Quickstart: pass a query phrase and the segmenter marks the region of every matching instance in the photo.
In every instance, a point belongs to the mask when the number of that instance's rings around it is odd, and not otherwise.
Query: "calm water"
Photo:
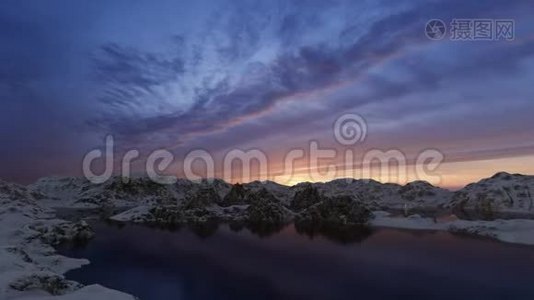
[[[484,240],[465,238],[442,232],[417,232],[383,229],[357,234],[339,236],[307,235],[299,234],[292,225],[277,232],[261,231],[261,237],[244,228],[236,232],[225,225],[172,231],[131,225],[120,227],[102,223],[94,224],[98,236],[84,247],[63,246],[59,251],[66,256],[89,258],[92,264],[67,273],[67,278],[87,284],[97,283],[132,294],[146,300],[181,299],[459,299],[534,299],[534,248],[515,246]]]

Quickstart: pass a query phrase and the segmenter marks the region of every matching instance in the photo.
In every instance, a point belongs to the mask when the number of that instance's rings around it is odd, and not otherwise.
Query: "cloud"
[[[223,46],[217,45],[217,57],[209,62],[215,62],[214,69],[226,69],[225,63],[238,61],[238,67],[227,69],[216,83],[207,86],[197,85],[190,107],[143,118],[113,118],[99,123],[109,122],[109,128],[127,139],[138,136],[149,135],[156,131],[168,135],[167,140],[174,141],[226,130],[246,121],[271,112],[278,103],[301,96],[304,101],[307,94],[347,82],[360,80],[370,92],[366,96],[348,98],[346,102],[338,101],[328,114],[332,115],[339,111],[395,98],[435,88],[443,81],[452,77],[471,76],[488,72],[500,72],[513,69],[522,59],[531,55],[534,48],[532,44],[497,46],[476,45],[464,47],[465,53],[455,53],[456,61],[436,64],[431,61],[402,67],[413,80],[409,81],[390,80],[380,75],[368,75],[370,70],[390,61],[410,54],[413,49],[421,48],[430,42],[423,34],[424,23],[431,17],[453,17],[465,15],[491,15],[500,10],[513,10],[513,5],[505,1],[496,1],[490,6],[473,3],[459,5],[459,2],[421,4],[416,7],[387,15],[367,26],[355,41],[338,41],[334,44],[331,39],[342,38],[352,25],[339,26],[335,36],[323,36],[322,41],[303,45],[304,36],[310,32],[309,26],[314,22],[323,26],[329,25],[321,22],[321,12],[325,8],[307,9],[300,14],[290,11],[271,24],[267,21],[269,14],[258,14],[256,10],[250,11],[243,7],[227,13],[231,16],[239,14],[242,18],[231,18],[230,23],[216,22],[217,30],[209,31]],[[266,62],[254,61],[254,53],[261,52],[262,46],[280,43],[288,44],[288,49],[278,48],[272,59]],[[128,68],[128,78],[142,78],[143,69]],[[134,81],[123,85],[134,91],[145,86]],[[185,68],[181,78],[199,70]],[[132,103],[136,96],[134,92],[125,94]],[[167,76],[158,83],[165,84]],[[270,36],[263,42],[261,36]],[[119,94],[118,99],[127,100]],[[162,59],[152,58],[156,62]],[[271,30],[277,34],[272,36]],[[158,84],[157,80],[150,83]],[[208,49],[213,45],[207,44]]]
[[[375,1],[366,3],[334,1],[230,1],[214,5],[208,2],[187,5],[176,3],[161,4],[148,12],[143,4],[129,6],[127,14],[123,3],[95,2],[80,9],[61,1],[40,5],[0,6],[0,84],[2,135],[7,137],[0,154],[7,169],[0,175],[13,173],[18,165],[26,170],[50,157],[51,161],[76,167],[84,151],[98,145],[94,137],[114,133],[121,147],[146,149],[166,147],[183,151],[200,145],[221,151],[229,147],[252,146],[283,149],[311,135],[325,141],[332,137],[326,132],[336,116],[348,111],[363,113],[378,129],[376,145],[396,144],[399,148],[415,142],[430,142],[461,147],[467,138],[478,141],[495,131],[505,131],[512,137],[522,123],[528,127],[527,114],[533,107],[525,98],[533,88],[525,82],[534,75],[527,70],[534,51],[534,43],[525,35],[533,29],[527,13],[532,9],[531,1],[508,1],[472,2],[456,1]],[[440,18],[447,21],[461,17],[516,18],[517,34],[516,42],[458,43],[448,41],[434,42],[425,38],[423,29],[427,19]],[[32,145],[41,150],[30,163],[26,158]],[[483,116],[489,112],[502,123],[494,125]],[[520,147],[518,138],[506,139],[511,148]],[[407,124],[419,124],[420,128],[406,130]],[[492,141],[496,149],[503,138]],[[508,94],[507,102],[496,99]],[[473,148],[471,158],[481,152]],[[515,79],[517,84],[502,82]],[[443,137],[442,143],[433,138]],[[178,19],[174,11],[182,13]]]
[[[101,99],[111,105],[126,105],[130,100],[135,100],[141,96],[154,96],[156,87],[179,79],[180,75],[184,70],[184,64],[180,57],[171,57],[167,58],[153,53],[144,53],[134,49],[121,47],[115,44],[108,44],[101,47],[100,52],[96,54],[94,60],[97,72],[97,78],[99,82],[109,85],[106,96]]]

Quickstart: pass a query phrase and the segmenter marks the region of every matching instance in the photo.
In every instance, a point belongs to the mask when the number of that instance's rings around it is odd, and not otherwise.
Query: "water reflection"
[[[364,226],[331,226],[325,225],[321,226],[319,225],[315,226],[303,225],[297,223],[295,226],[296,229],[299,234],[305,235],[312,239],[319,236],[322,236],[332,241],[343,244],[357,243],[361,243],[367,238],[372,235],[372,229],[368,227]]]
[[[418,232],[384,229],[309,227],[289,225],[282,228],[278,226],[253,226],[241,223],[224,224],[210,223],[167,228],[151,228],[147,226],[95,223],[96,237],[85,247],[64,247],[59,249],[62,255],[89,259],[91,264],[65,274],[67,278],[86,284],[100,284],[127,292],[146,300],[175,299],[352,299],[413,299],[415,295],[423,299],[534,299],[534,287],[529,283],[534,274],[534,249],[520,248],[494,242],[456,237],[446,232]]]
[[[360,243],[373,234],[373,230],[369,227],[363,226],[337,226],[293,224],[259,224],[243,222],[238,222],[222,223],[213,221],[198,223],[165,225],[147,224],[145,226],[155,229],[176,232],[183,230],[187,230],[193,233],[198,237],[203,239],[208,238],[216,234],[220,226],[228,227],[232,232],[240,233],[244,230],[260,238],[267,238],[277,234],[286,228],[290,227],[295,228],[294,232],[307,238],[312,239],[323,237],[331,241],[342,244]],[[126,225],[125,223],[108,220],[104,223],[122,230]]]

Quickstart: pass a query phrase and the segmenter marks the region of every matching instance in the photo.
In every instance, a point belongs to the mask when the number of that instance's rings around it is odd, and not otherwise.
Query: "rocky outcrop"
[[[501,172],[491,177],[469,185],[454,194],[453,199],[447,205],[456,214],[460,217],[470,219],[478,219],[489,220],[497,218],[506,218],[523,217],[534,218],[534,177],[516,174],[512,174]]]
[[[120,177],[115,177],[104,184],[94,185],[84,179],[66,178],[57,178],[43,179],[28,187],[28,192],[35,192],[50,200],[58,200],[51,206],[76,207],[113,207],[117,208],[149,205],[154,206],[168,206],[185,204],[187,208],[198,208],[214,204],[224,208],[236,205],[249,205],[248,196],[265,188],[283,205],[294,211],[301,211],[321,201],[322,197],[350,196],[358,199],[366,204],[371,210],[402,210],[408,207],[415,210],[420,209],[431,210],[443,206],[451,200],[452,195],[449,191],[435,187],[425,182],[419,181],[402,186],[395,184],[382,183],[372,180],[338,179],[323,183],[303,183],[290,187],[285,186],[269,181],[262,182],[256,181],[244,184],[237,184],[231,185],[219,179],[192,181],[184,179],[179,179],[173,184],[163,185],[153,182],[147,178],[133,178],[126,182]]]
[[[452,225],[448,227],[447,231],[454,234],[466,236],[477,237],[481,237],[485,238],[496,239],[498,235],[495,232],[497,231],[497,227],[481,225],[476,224],[471,226],[460,226]]]
[[[402,186],[399,190],[399,194],[409,207],[430,208],[437,208],[441,207],[445,205],[449,202],[453,195],[450,191],[440,188],[434,186],[427,182],[423,181],[415,181]]]
[[[407,211],[424,215],[430,212],[452,211],[460,217],[474,219],[487,219],[513,217],[534,217],[534,180],[532,176],[503,173],[499,173],[492,177],[470,185],[455,193],[433,186],[427,182],[417,181],[403,186],[394,184],[385,184],[370,180],[338,179],[324,183],[303,183],[292,187],[288,187],[271,182],[258,182],[230,185],[220,180],[189,181],[182,179],[171,185],[162,185],[152,182],[146,178],[135,178],[125,184],[119,176],[101,185],[93,185],[82,179],[65,178],[43,179],[28,187],[24,187],[0,182],[0,194],[9,195],[10,199],[22,199],[22,201],[53,201],[58,198],[64,207],[74,207],[80,205],[98,208],[114,208],[144,206],[157,207],[176,206],[188,211],[190,215],[215,216],[221,219],[246,218],[245,210],[258,195],[267,191],[263,196],[289,209],[294,213],[302,212],[327,198],[347,196],[362,202],[369,210]],[[208,208],[209,214],[204,210]]]
[[[240,205],[247,204],[246,198],[250,192],[245,188],[242,184],[236,183],[231,188],[228,194],[226,194],[222,200],[217,203],[222,207],[226,207],[234,205]]]
[[[325,198],[321,194],[317,188],[310,183],[304,183],[296,186],[295,189],[295,193],[291,202],[290,207],[293,210],[298,212],[308,208],[322,201]]]
[[[419,210],[424,211],[435,210],[449,202],[452,197],[452,193],[444,189],[439,188],[423,181],[416,181],[403,186],[397,184],[387,183],[382,183],[372,180],[337,179],[329,182],[314,184],[325,196],[351,196],[356,198],[363,202],[372,210],[403,210],[408,209],[417,211]]]
[[[292,199],[292,192],[290,187],[283,185],[270,181],[254,181],[243,185],[250,191],[257,192],[263,189],[268,191],[285,206],[289,206]]]
[[[164,226],[172,226],[184,224],[192,224],[203,223],[211,221],[216,221],[217,215],[211,210],[204,208],[199,208],[185,209],[184,207],[176,206],[157,206],[152,208],[146,213],[136,219],[137,223],[145,223]]]
[[[94,207],[117,206],[126,206],[145,203],[166,204],[176,203],[178,198],[175,185],[161,184],[157,183],[146,177],[126,179],[116,175],[106,182],[101,184],[94,184],[82,178],[60,177],[46,178],[42,179],[27,187],[33,191],[38,192],[45,196],[42,199],[50,201],[52,206],[77,207]]]
[[[172,189],[170,185],[157,183],[148,178],[132,178],[125,182],[122,178],[118,177],[113,179],[110,183],[103,186],[103,193],[107,192],[115,198],[125,200],[136,199],[140,197],[144,198],[153,197],[157,203],[172,203],[176,200],[172,192]]]
[[[327,198],[303,211],[295,217],[295,228],[299,233],[307,235],[312,238],[319,234],[337,242],[347,243],[360,242],[370,235],[371,231],[367,224],[372,216],[371,212],[364,203],[349,196],[334,196],[336,197]]]
[[[83,194],[96,187],[89,182],[89,181],[83,178],[67,177],[46,177],[40,179],[36,182],[28,186],[28,189],[41,194],[47,199],[58,201],[67,201],[71,203],[81,198]]]
[[[208,207],[221,202],[221,198],[217,192],[213,187],[209,186],[202,186],[195,189],[188,193],[184,201],[182,206],[185,210],[203,208]]]
[[[402,208],[405,202],[398,193],[400,186],[395,184],[385,184],[372,180],[339,179],[328,182],[315,184],[313,185],[318,188],[320,192],[329,197],[344,196],[350,196],[358,199],[366,204],[370,208],[375,210],[384,209],[395,209]]]
[[[17,201],[21,203],[30,204],[34,204],[36,200],[40,199],[44,197],[40,192],[32,190],[18,184],[8,183],[4,181],[0,180],[0,203],[5,202],[10,202]]]
[[[61,276],[53,274],[41,273],[43,274],[36,274],[20,278],[12,282],[9,286],[13,289],[19,291],[43,290],[54,296],[63,295],[74,291],[79,289],[84,286],[80,284],[72,281],[67,280]]]
[[[90,226],[84,221],[73,223],[60,220],[54,223],[48,222],[36,222],[29,227],[39,233],[36,235],[45,243],[54,246],[66,242],[84,243],[93,238],[94,236],[94,232]]]
[[[327,198],[316,204],[309,207],[296,216],[295,223],[301,226],[329,227],[352,226],[366,226],[371,217],[371,212],[364,203],[349,196],[336,196],[338,197]]]
[[[247,197],[248,208],[246,209],[247,221],[252,224],[265,224],[270,225],[287,223],[290,219],[292,214],[288,209],[284,207],[276,197],[265,188],[255,192],[250,193]]]

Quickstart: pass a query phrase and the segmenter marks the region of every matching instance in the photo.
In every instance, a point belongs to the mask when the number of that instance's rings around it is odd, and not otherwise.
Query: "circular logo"
[[[340,117],[335,121],[334,128],[334,135],[337,142],[343,145],[355,145],[356,143],[363,142],[367,135],[367,124],[364,118],[359,115],[355,114],[345,114]]]
[[[444,22],[442,20],[438,19],[433,19],[429,21],[428,21],[425,27],[425,34],[429,39],[434,40],[440,40],[444,38],[446,34],[446,26]]]

